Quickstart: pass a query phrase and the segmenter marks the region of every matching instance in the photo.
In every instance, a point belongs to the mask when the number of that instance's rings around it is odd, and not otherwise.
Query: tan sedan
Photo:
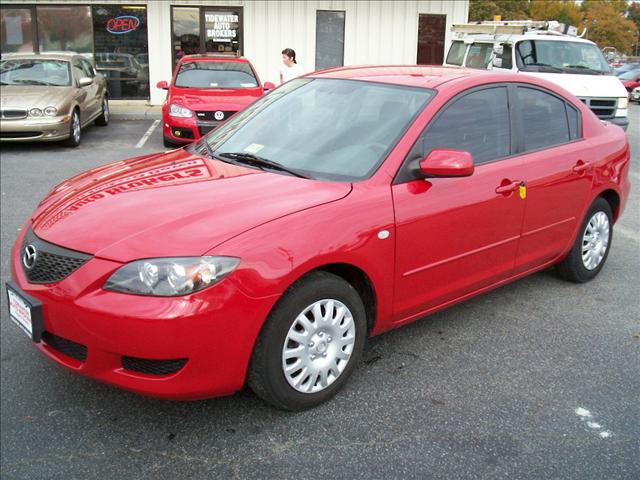
[[[81,55],[69,53],[55,54],[6,54],[0,61],[0,141],[51,141],[66,140],[69,146],[75,147],[80,144],[82,128],[94,121],[96,125],[107,126],[109,119],[108,92],[105,78],[96,72],[90,61]]]

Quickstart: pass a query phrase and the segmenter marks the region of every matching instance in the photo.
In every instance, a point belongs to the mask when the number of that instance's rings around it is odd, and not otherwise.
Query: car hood
[[[173,88],[170,94],[169,103],[177,104],[188,108],[195,111],[209,111],[213,110],[234,111],[239,111],[263,95],[263,88],[241,89],[236,90],[232,89],[181,89]]]
[[[274,219],[345,197],[351,190],[351,184],[310,180],[247,168],[205,158],[182,149],[170,152],[140,157],[107,165],[81,174],[59,185],[42,202],[32,217],[32,228],[36,235],[44,240],[70,249],[121,262],[142,258],[173,256],[199,256],[228,239]]]
[[[2,93],[0,100],[2,108],[16,108],[29,110],[31,108],[43,108],[49,106],[56,106],[62,104],[67,96],[71,95],[72,87],[27,86],[16,86],[10,85],[8,86],[2,86]]]
[[[626,90],[619,79],[612,75],[589,75],[558,73],[536,72],[526,72],[526,75],[530,75],[547,80],[560,86],[577,97],[626,97],[627,93]]]

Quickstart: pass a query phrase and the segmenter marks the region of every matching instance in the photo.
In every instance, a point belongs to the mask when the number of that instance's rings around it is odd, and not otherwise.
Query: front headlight
[[[194,293],[217,283],[230,273],[238,266],[240,259],[232,257],[212,256],[198,257],[159,258],[134,261],[123,266],[113,273],[102,288],[108,290],[139,295],[160,296],[179,296]]]
[[[620,109],[624,109],[628,108],[628,98],[626,97],[621,97],[619,98],[618,99],[618,103],[617,108]]]
[[[29,116],[36,117],[41,117],[43,113],[41,109],[37,108],[33,108],[29,110]]]
[[[169,115],[174,117],[178,117],[187,118],[192,117],[193,114],[191,110],[185,107],[183,107],[179,105],[171,104],[169,110]]]
[[[57,110],[56,108],[52,106],[47,106],[43,111],[45,115],[50,116],[54,116],[57,114]]]

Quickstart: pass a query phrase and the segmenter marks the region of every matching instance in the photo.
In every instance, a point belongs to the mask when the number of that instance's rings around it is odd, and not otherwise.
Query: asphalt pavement
[[[4,292],[1,301],[0,415],[1,477],[5,479],[173,479],[271,478],[562,479],[638,479],[640,464],[640,105],[631,105],[629,137],[632,148],[632,192],[625,213],[616,226],[608,263],[595,281],[580,286],[560,281],[549,269],[368,341],[363,361],[342,392],[330,402],[308,412],[286,413],[272,409],[246,390],[229,397],[189,403],[161,401],[125,392],[70,373],[39,354],[20,330],[9,320]],[[136,155],[163,150],[159,126],[143,141],[156,120],[116,121],[106,128],[92,127],[85,131],[82,145],[75,150],[52,144],[2,145],[0,162],[1,194],[1,284],[9,279],[9,252],[18,231],[43,196],[58,182],[89,168]]]

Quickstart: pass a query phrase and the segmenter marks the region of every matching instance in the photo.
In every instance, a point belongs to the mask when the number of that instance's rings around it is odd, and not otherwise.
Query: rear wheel
[[[599,196],[594,202],[587,213],[572,249],[567,256],[556,268],[560,276],[565,279],[577,283],[583,283],[595,278],[605,264],[610,249],[612,237],[612,212],[609,203]]]
[[[361,357],[366,337],[366,319],[364,307],[356,290],[340,277],[326,272],[313,272],[294,284],[283,296],[267,319],[254,348],[248,374],[248,383],[256,394],[276,407],[287,410],[300,410],[313,407],[331,398],[346,382]]]
[[[80,145],[81,139],[81,129],[80,116],[77,109],[72,113],[69,125],[70,132],[69,137],[67,141],[67,145],[74,148]]]
[[[107,126],[109,122],[109,109],[108,98],[105,96],[102,101],[102,109],[101,114],[97,119],[96,117],[95,124],[98,126]]]

